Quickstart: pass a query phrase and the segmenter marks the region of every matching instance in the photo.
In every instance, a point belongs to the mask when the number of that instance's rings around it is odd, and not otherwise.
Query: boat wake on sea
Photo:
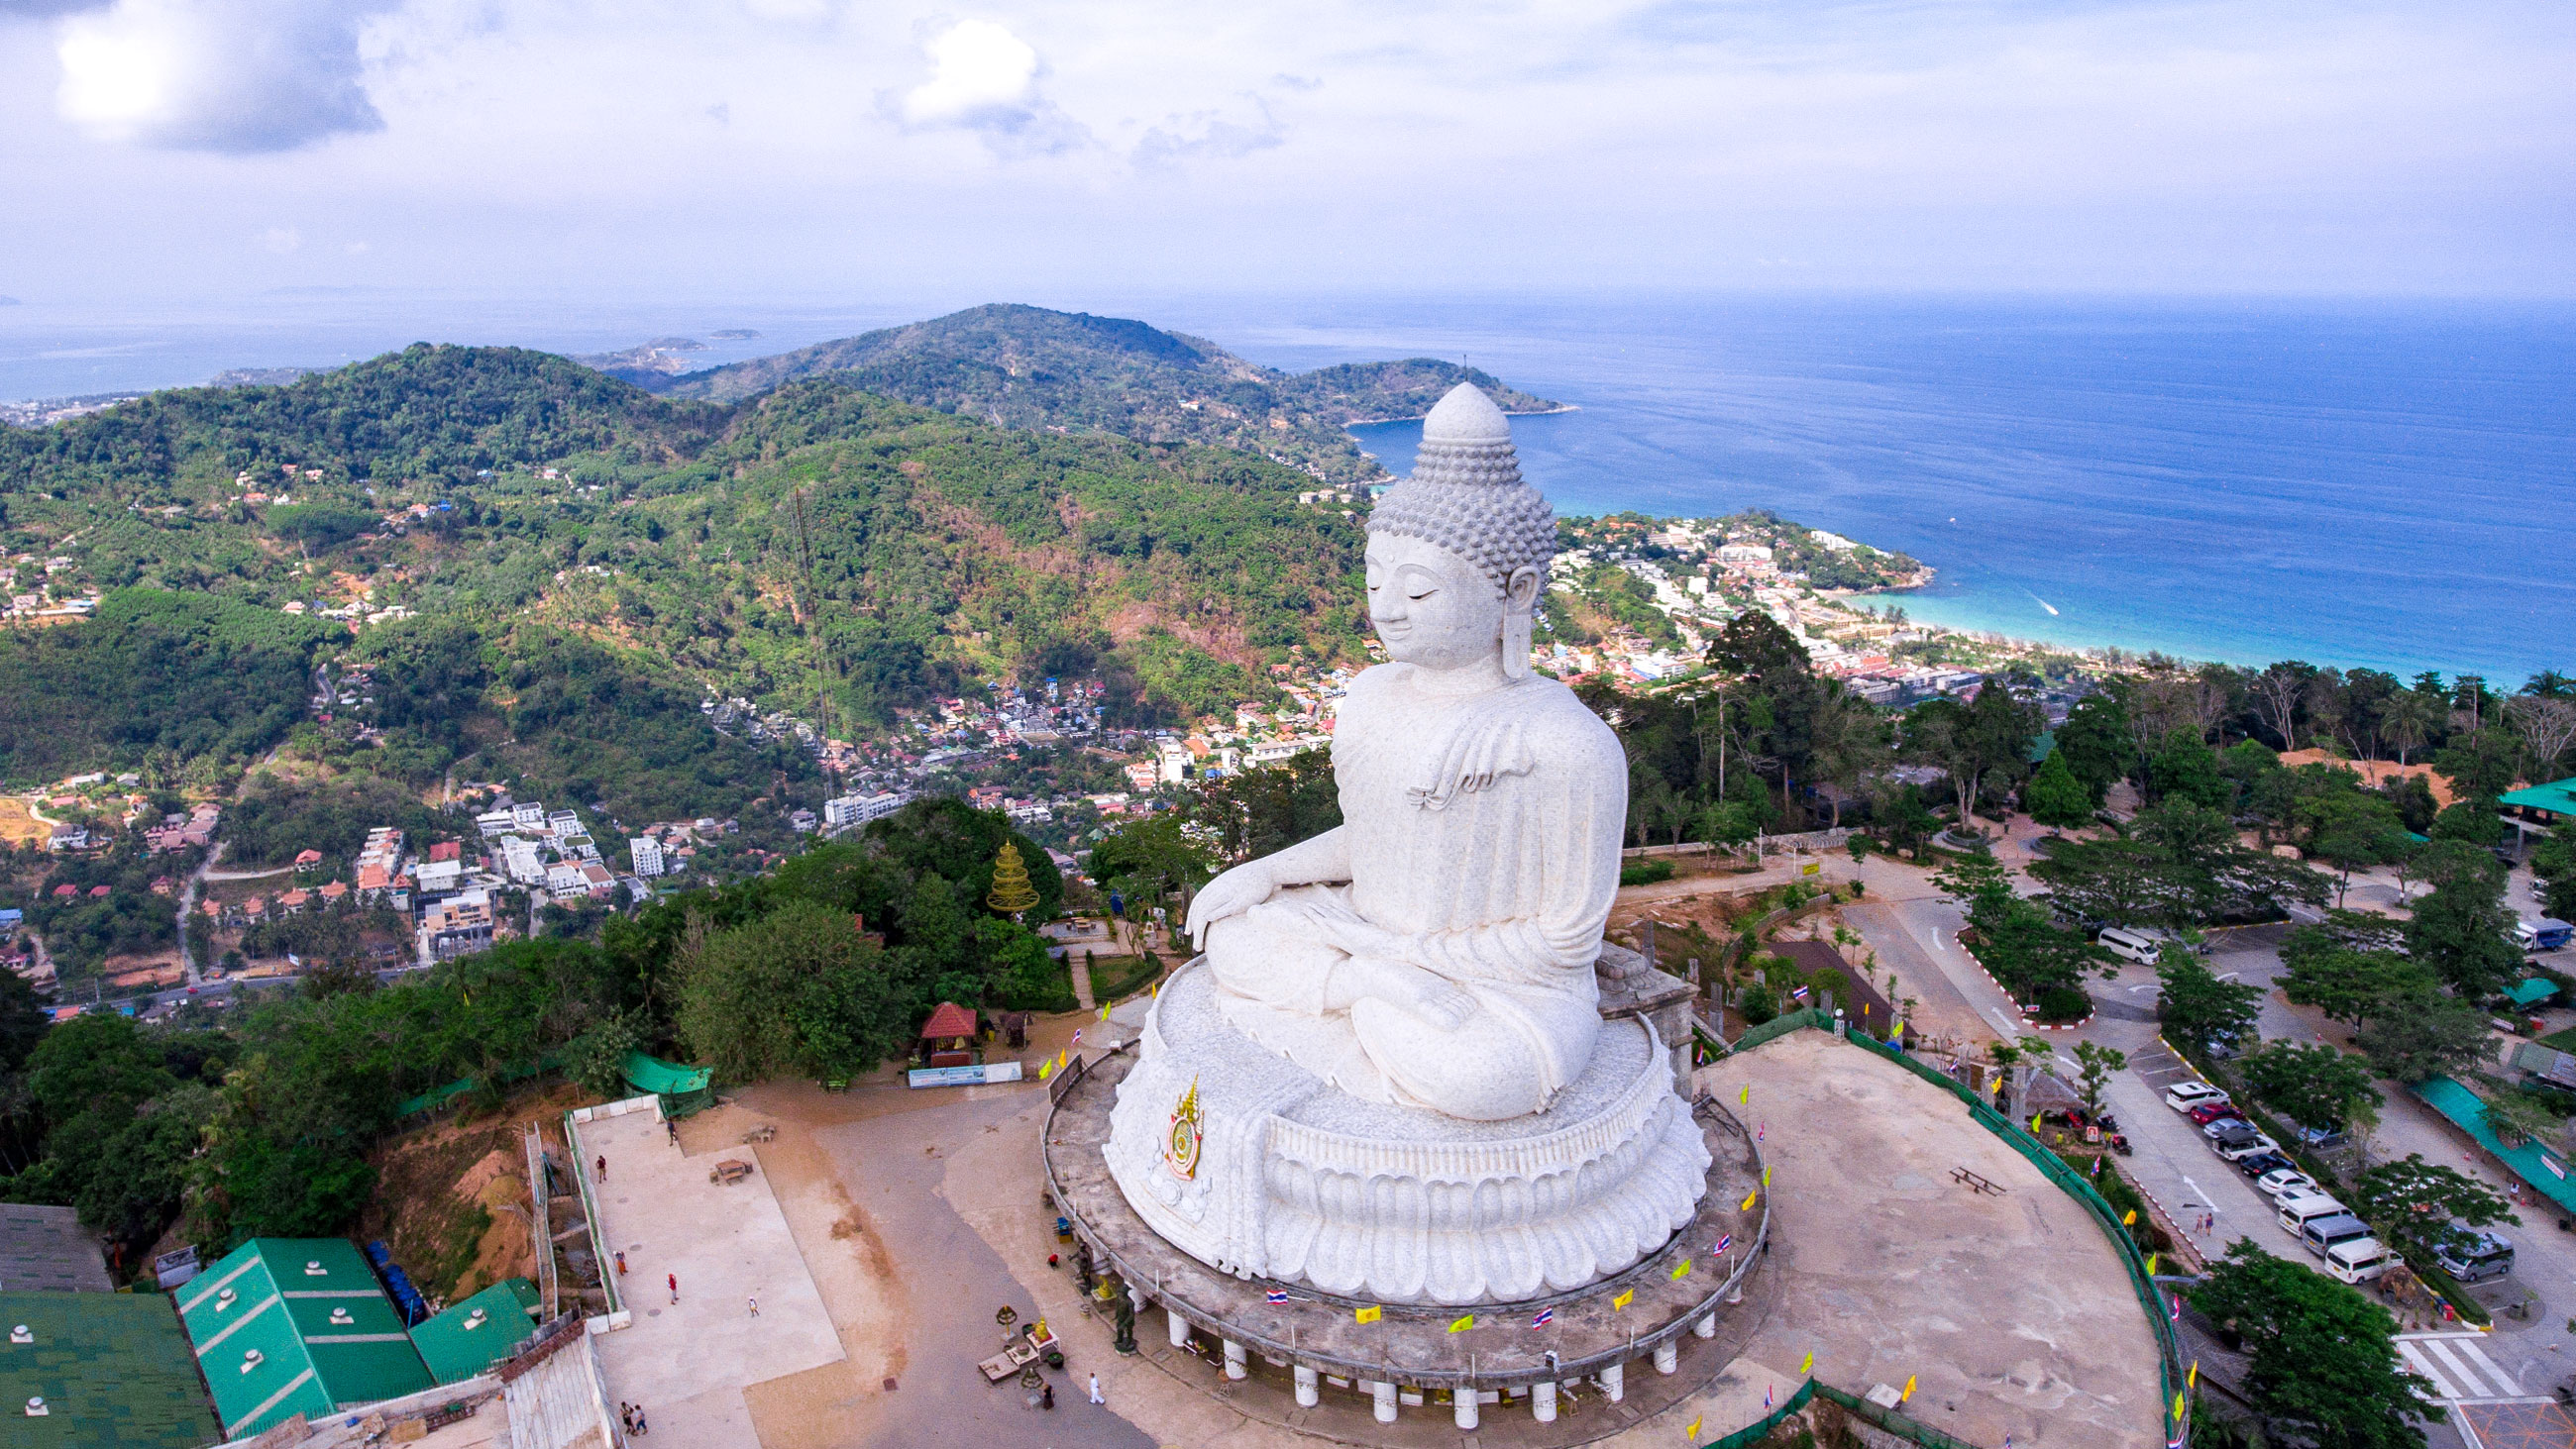
[[[2060,616],[2061,611],[2040,597],[2034,592],[2026,589],[2025,592],[2047,613],[2053,617]]]

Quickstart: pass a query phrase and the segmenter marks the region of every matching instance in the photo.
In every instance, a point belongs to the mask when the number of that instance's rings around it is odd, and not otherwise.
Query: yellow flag
[[[1382,1317],[1382,1310],[1380,1306],[1373,1305],[1368,1307],[1358,1309],[1355,1313],[1356,1322],[1364,1324],[1380,1321]]]
[[[1802,1376],[1811,1375],[1816,1355],[1811,1351],[1806,1355],[1801,1371]]]
[[[1056,1062],[1059,1069],[1067,1065],[1069,1058],[1069,1048],[1060,1050]]]
[[[1104,1004],[1099,1008],[1098,1015],[1098,1019],[1104,1022],[1109,1019],[1110,1009],[1108,1005]]]
[[[2145,1267],[2147,1276],[2153,1278],[2160,1255],[2151,1253],[2147,1258]]]
[[[1672,1271],[1670,1275],[1672,1279],[1678,1280],[1690,1275],[1693,1269],[1692,1260],[1685,1258],[1678,1263]]]
[[[1473,1314],[1466,1314],[1451,1322],[1447,1327],[1446,1332],[1453,1334],[1473,1328],[1475,1321]]]
[[[1740,1211],[1750,1211],[1757,1199],[1759,1194],[1758,1190],[1750,1192],[1740,1205]]]
[[[2197,1361],[2195,1360],[2188,1371],[2187,1378],[2187,1389],[2196,1389]]]
[[[2132,1209],[2125,1214],[2123,1221],[2123,1226],[2134,1226],[2137,1216],[2136,1210]]]
[[[1612,1299],[1612,1306],[1614,1310],[1624,1310],[1633,1300],[1635,1290],[1631,1289],[1623,1292]]]
[[[1739,1096],[1739,1100],[1740,1104],[1749,1104],[1749,1083],[1748,1083],[1740,1089]]]
[[[1916,1377],[1910,1375],[1901,1397],[1901,1401],[1910,1400],[1911,1394],[1915,1391]]]
[[[1900,1019],[1891,1035],[1895,1038],[1901,1040],[1905,1032],[1905,1023]]]
[[[1037,1079],[1042,1082],[1048,1080],[1052,1073],[1054,1064],[1050,1058],[1041,1062],[1037,1074]]]
[[[1686,1428],[1686,1437],[1692,1444],[1696,1445],[1699,1439],[1702,1419],[1695,1418]]]
[[[2172,1419],[2178,1425],[2183,1422],[2185,1415],[2185,1395],[2181,1392],[2177,1392],[2172,1409]]]
[[[1771,1167],[1766,1164],[1761,1177],[1761,1184],[1764,1188],[1768,1186],[1771,1178]]]
[[[2035,1135],[2040,1131],[2042,1120],[2042,1113],[2035,1113],[2029,1124],[2029,1131]]]

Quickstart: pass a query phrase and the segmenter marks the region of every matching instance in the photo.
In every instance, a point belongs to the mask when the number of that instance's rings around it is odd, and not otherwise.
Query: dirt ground
[[[360,1240],[382,1237],[425,1296],[452,1302],[509,1277],[535,1277],[536,1265],[522,1131],[526,1122],[539,1121],[551,1146],[561,1149],[560,1117],[585,1099],[577,1087],[558,1085],[538,1094],[513,1098],[500,1114],[470,1118],[452,1115],[389,1141],[372,1157],[380,1176],[374,1198],[361,1221]]]
[[[49,840],[51,827],[36,819],[27,801],[14,797],[0,797],[0,844],[41,846]]]

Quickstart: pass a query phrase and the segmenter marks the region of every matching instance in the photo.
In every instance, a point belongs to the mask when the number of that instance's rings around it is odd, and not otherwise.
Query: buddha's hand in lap
[[[1269,900],[1279,888],[1265,860],[1251,860],[1220,873],[1195,895],[1184,924],[1195,948],[1205,950],[1208,929],[1217,922],[1238,915]]]
[[[1335,966],[1327,1004],[1344,1010],[1361,1000],[1374,999],[1395,1005],[1437,1029],[1453,1030],[1463,1025],[1480,1009],[1475,999],[1442,976],[1412,963],[1356,954]]]

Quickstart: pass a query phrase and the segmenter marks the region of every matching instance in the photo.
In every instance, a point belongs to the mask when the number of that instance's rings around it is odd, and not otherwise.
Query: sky
[[[1694,288],[2524,298],[2576,296],[2576,6],[2550,3],[2087,3],[2083,0],[1516,3],[1512,0],[1101,0],[960,7],[887,0],[0,0],[0,295],[68,304],[135,304],[311,287],[451,288],[615,296],[1030,298],[1106,290],[1366,292]]]

